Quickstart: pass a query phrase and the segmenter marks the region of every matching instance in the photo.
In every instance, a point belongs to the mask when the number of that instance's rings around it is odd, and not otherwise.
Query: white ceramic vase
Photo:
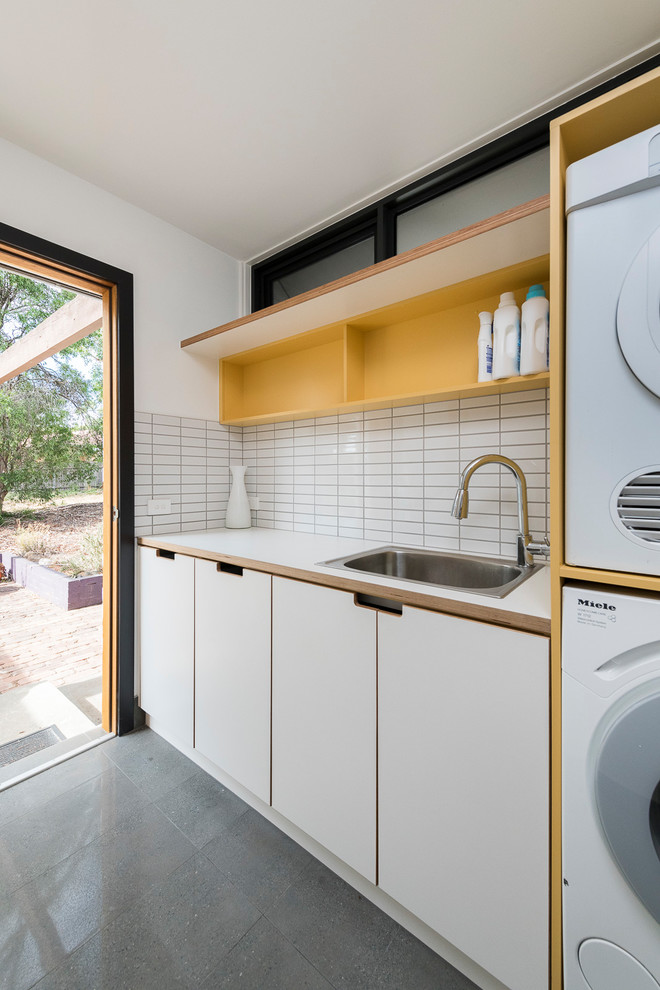
[[[232,477],[232,484],[227,508],[225,524],[226,528],[251,528],[251,513],[248,495],[245,484],[246,465],[230,465],[230,470]]]

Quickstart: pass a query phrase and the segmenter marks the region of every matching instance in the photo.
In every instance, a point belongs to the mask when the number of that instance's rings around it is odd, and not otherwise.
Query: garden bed
[[[49,504],[5,501],[3,514],[0,518],[0,552],[8,552],[75,577],[101,573],[102,567],[102,493],[94,491],[58,498]]]
[[[102,538],[101,530],[102,494],[99,490],[56,499],[50,503],[13,503],[7,500],[0,523],[0,560],[8,577],[41,597],[66,610],[100,604],[102,600]]]
[[[7,575],[17,584],[65,610],[69,610],[101,604],[102,600],[103,578],[101,574],[81,577],[71,577],[45,566],[7,552],[0,552],[0,562],[4,567]]]

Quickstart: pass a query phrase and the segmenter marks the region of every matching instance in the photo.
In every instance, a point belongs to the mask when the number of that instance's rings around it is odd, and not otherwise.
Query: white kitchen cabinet
[[[547,638],[408,607],[401,618],[379,614],[379,883],[383,890],[513,990],[541,990],[548,985],[549,761],[548,734],[549,662]]]
[[[375,612],[355,606],[353,594],[278,577],[273,577],[273,704],[272,727],[272,800],[275,809],[372,882],[376,880],[376,621]]]
[[[194,561],[192,557],[160,551],[150,547],[139,547],[139,596],[140,606],[139,629],[140,677],[139,705],[167,732],[169,737],[188,746],[193,745],[194,595]]]
[[[270,804],[271,615],[271,575],[238,567],[225,570],[213,561],[197,559],[195,563],[196,586],[195,607],[195,748],[202,754],[265,802]]]

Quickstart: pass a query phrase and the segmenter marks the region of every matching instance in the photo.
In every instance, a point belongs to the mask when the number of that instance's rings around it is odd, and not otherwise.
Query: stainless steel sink
[[[537,569],[536,565],[523,566],[509,560],[472,556],[437,551],[386,546],[323,562],[321,566],[337,567],[407,581],[426,584],[501,598],[526,579]]]

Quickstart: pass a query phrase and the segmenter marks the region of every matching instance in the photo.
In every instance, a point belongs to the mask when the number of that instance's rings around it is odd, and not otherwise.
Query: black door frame
[[[117,497],[119,513],[117,523],[116,674],[116,729],[118,736],[129,732],[135,727],[135,659],[134,655],[135,599],[134,500],[134,371],[133,352],[134,330],[133,299],[133,274],[3,223],[0,223],[0,245],[53,264],[74,270],[81,275],[112,284],[116,287],[116,349]]]

